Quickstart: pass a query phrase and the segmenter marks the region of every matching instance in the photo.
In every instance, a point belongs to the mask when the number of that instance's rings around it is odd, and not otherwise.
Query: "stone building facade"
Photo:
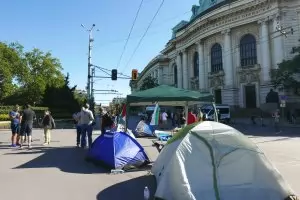
[[[270,70],[277,67],[280,62],[293,58],[296,54],[292,54],[293,47],[300,46],[300,0],[294,0],[200,0],[198,5],[194,5],[192,9],[193,15],[190,21],[181,21],[173,30],[173,34],[172,38],[158,56],[151,61],[149,63],[141,73],[137,82],[133,90],[138,89],[144,78],[150,76],[157,78],[159,84],[166,84],[175,86],[181,88],[202,91],[208,91],[215,95],[216,102],[235,106],[253,108],[259,107],[260,104],[265,103],[265,98],[271,87],[270,82]],[[293,94],[288,91],[279,91],[288,97],[288,101],[300,101]]]

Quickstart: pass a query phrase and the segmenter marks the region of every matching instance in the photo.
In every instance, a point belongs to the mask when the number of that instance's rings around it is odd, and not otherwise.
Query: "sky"
[[[118,0],[53,0],[49,1],[43,0],[0,0],[1,10],[0,14],[1,22],[0,41],[5,42],[18,42],[24,46],[26,51],[34,48],[38,48],[46,52],[50,51],[54,57],[60,59],[63,69],[64,74],[70,73],[70,86],[77,85],[77,89],[85,89],[87,81],[88,41],[88,32],[81,27],[81,23],[88,29],[94,24],[96,25],[94,33],[93,32],[94,42],[92,53],[92,64],[108,69],[118,69],[118,71],[127,75],[131,75],[131,69],[137,69],[140,73],[149,61],[159,54],[171,37],[173,27],[182,20],[187,20],[192,16],[191,9],[193,4],[198,4],[198,0],[165,0],[163,5],[144,39],[134,55],[133,52],[162,1],[163,0],[144,0],[139,14],[130,38],[119,66],[118,62],[121,56],[128,35],[140,4],[142,0],[128,0],[124,1]],[[107,105],[114,97],[124,97],[130,93],[129,80],[96,79],[93,87],[97,90],[117,90],[121,95],[103,94],[96,94],[95,99],[97,104]],[[105,76],[102,71],[96,70],[95,76]]]

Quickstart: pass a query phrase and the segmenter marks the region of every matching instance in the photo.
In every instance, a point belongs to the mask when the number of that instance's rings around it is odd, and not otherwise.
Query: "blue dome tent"
[[[132,168],[136,168],[141,167],[150,163],[149,159],[143,148],[137,141],[137,140],[132,137],[126,133],[122,132],[107,132],[99,136],[93,143],[91,148],[88,153],[87,158],[88,161],[91,161],[104,167],[111,169],[124,169],[124,170]]]

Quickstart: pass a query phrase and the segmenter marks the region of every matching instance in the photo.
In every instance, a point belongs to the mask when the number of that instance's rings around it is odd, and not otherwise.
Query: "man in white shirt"
[[[162,126],[163,129],[167,128],[167,120],[168,114],[164,111],[161,116],[162,122],[163,128]]]
[[[81,126],[81,147],[83,148],[86,146],[90,148],[91,148],[92,142],[92,137],[93,125],[94,118],[93,114],[91,110],[89,110],[89,104],[86,104],[80,113],[80,117],[79,122]],[[88,145],[85,144],[87,144],[86,137],[88,138]]]

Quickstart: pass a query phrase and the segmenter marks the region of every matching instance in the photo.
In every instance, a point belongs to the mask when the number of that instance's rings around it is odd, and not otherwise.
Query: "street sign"
[[[286,104],[286,100],[281,100],[281,104]]]
[[[287,96],[285,95],[280,95],[280,100],[285,100],[286,101],[287,100]]]
[[[283,108],[287,106],[286,105],[285,103],[281,103],[280,106],[281,107]]]

